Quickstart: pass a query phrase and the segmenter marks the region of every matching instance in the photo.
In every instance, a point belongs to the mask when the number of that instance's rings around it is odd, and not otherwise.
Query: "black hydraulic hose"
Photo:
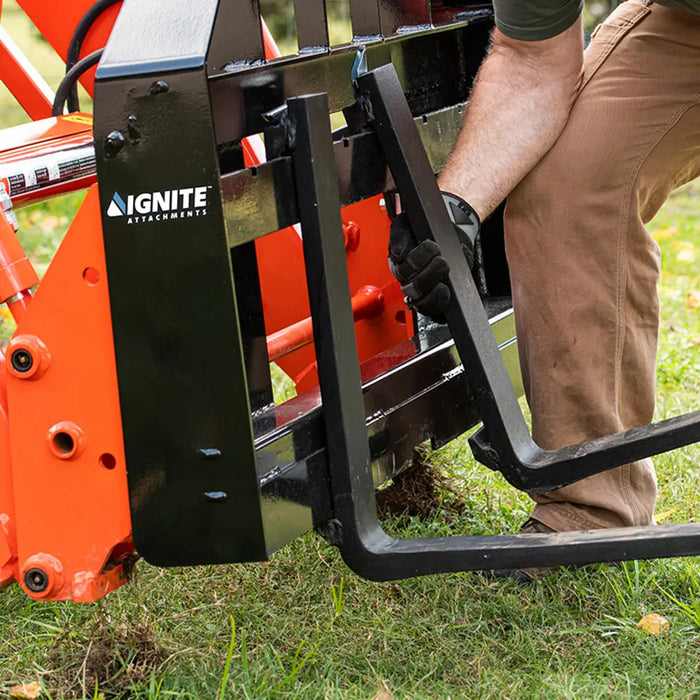
[[[52,109],[52,116],[59,116],[63,114],[64,106],[72,87],[75,87],[80,76],[93,66],[98,63],[104,50],[103,48],[93,52],[76,63],[65,75],[57,89]]]
[[[67,54],[66,63],[66,75],[78,63],[83,43],[90,29],[99,16],[107,9],[121,0],[97,0],[86,12],[81,19],[75,29],[70,42]],[[72,85],[68,95],[68,112],[74,112],[80,110],[77,86],[77,81]]]

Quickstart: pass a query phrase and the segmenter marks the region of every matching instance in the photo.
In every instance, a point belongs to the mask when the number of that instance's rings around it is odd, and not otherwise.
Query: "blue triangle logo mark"
[[[107,216],[112,217],[123,216],[126,212],[126,206],[124,202],[119,193],[115,192],[107,210]]]

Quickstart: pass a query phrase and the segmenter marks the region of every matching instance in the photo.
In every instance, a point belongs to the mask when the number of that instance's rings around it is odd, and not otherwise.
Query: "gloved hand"
[[[439,323],[444,323],[444,313],[450,301],[451,293],[446,281],[450,268],[439,247],[434,241],[428,240],[418,243],[409,224],[406,214],[402,212],[392,220],[390,231],[389,250],[389,266],[393,275],[401,284],[401,288],[412,306],[418,311]],[[457,196],[443,192],[443,197],[470,269],[473,269],[476,240],[480,230],[479,217],[469,204]]]

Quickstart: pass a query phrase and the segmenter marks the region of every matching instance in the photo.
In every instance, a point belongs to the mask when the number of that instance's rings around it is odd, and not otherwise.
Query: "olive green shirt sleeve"
[[[496,25],[501,32],[511,38],[529,41],[536,41],[554,37],[573,25],[582,12],[583,0],[493,0]]]

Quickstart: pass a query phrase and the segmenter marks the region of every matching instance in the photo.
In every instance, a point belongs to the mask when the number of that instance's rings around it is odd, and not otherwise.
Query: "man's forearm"
[[[511,40],[497,33],[493,46],[478,75],[462,129],[455,148],[439,178],[440,189],[456,194],[469,202],[483,221],[551,147],[564,127],[581,78],[582,33],[580,21],[559,36],[542,42],[526,42]]]

